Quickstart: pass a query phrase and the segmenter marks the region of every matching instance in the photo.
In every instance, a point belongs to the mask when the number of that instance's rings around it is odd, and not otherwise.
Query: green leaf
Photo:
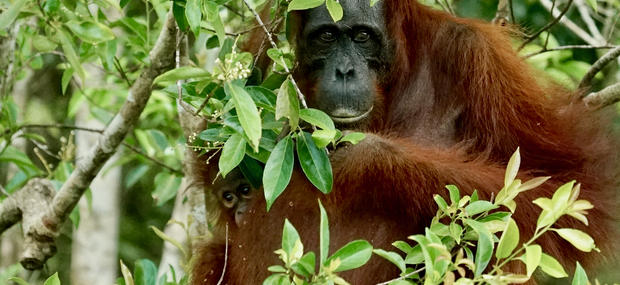
[[[182,66],[184,67],[177,68],[166,72],[155,78],[153,83],[156,84],[163,82],[175,82],[179,80],[196,79],[206,79],[210,78],[211,74],[202,68],[187,66]]]
[[[327,193],[331,192],[333,181],[333,177],[331,165],[326,150],[317,148],[310,134],[306,132],[302,132],[297,138],[297,152],[302,169],[310,182],[322,192]]]
[[[157,268],[153,262],[147,259],[143,259],[136,261],[135,265],[134,274],[135,285],[156,285],[157,273]]]
[[[440,210],[444,211],[446,210],[448,206],[445,200],[440,195],[436,194],[433,197]]]
[[[363,133],[355,132],[354,133],[350,133],[346,135],[341,139],[340,138],[340,142],[349,142],[353,144],[356,144],[363,140],[367,136]]]
[[[496,252],[496,258],[500,259],[508,257],[511,254],[518,244],[520,236],[519,229],[515,221],[510,217],[506,224],[506,226],[499,241]]]
[[[588,278],[586,273],[582,266],[581,266],[579,262],[577,262],[574,276],[572,281],[572,285],[588,285]]]
[[[371,257],[373,248],[367,241],[361,240],[357,240],[349,243],[344,246],[331,256],[326,262],[328,264],[337,259],[340,261],[340,264],[334,272],[339,272],[353,269],[357,268],[366,264]]]
[[[329,228],[328,217],[326,212],[320,200],[319,199],[320,217],[320,264],[325,265],[329,252],[330,237]]]
[[[0,15],[0,30],[4,30],[9,27],[9,26],[18,16],[23,7],[27,2],[27,0],[16,0],[8,9],[1,14]]]
[[[11,277],[7,279],[9,280],[7,281],[11,281],[14,282],[19,285],[31,285],[28,282],[18,277]]]
[[[295,273],[299,274],[305,277],[309,277],[313,275],[314,275],[315,267],[315,260],[316,258],[314,252],[310,252],[302,256],[302,257],[299,261],[292,265],[292,269],[293,269]]]
[[[324,130],[336,130],[333,122],[327,114],[320,110],[309,108],[307,109],[303,109],[299,111],[300,118],[305,121],[320,128]]]
[[[597,1],[595,0],[586,0],[586,2],[596,13],[598,9]]]
[[[304,10],[314,8],[319,6],[326,2],[324,1],[326,0],[292,0],[289,4],[288,8],[288,12],[295,10]]]
[[[194,35],[198,36],[200,32],[200,27],[202,16],[202,11],[200,5],[200,0],[187,0],[186,2],[185,15],[190,28],[194,34]]]
[[[445,188],[448,189],[448,190],[450,194],[451,205],[457,205],[460,200],[460,193],[458,188],[454,185],[446,185]]]
[[[394,252],[391,252],[380,249],[376,249],[372,251],[378,255],[389,261],[395,265],[400,269],[402,273],[406,273],[406,265],[404,259],[398,254]]]
[[[284,274],[274,274],[265,279],[264,282],[261,284],[266,285],[290,285],[291,283],[289,280],[289,276]]]
[[[227,140],[223,147],[221,156],[218,163],[220,172],[224,178],[230,171],[231,171],[240,164],[243,159],[245,152],[246,142],[240,134],[236,133]]]
[[[158,207],[175,197],[180,186],[181,182],[181,178],[175,175],[164,172],[161,172],[155,176],[155,189],[152,195],[153,199],[157,201],[157,205]]]
[[[291,129],[296,129],[299,123],[300,109],[296,91],[289,78],[281,86],[278,93],[276,102],[276,106],[275,119],[278,120],[283,117],[288,118]]]
[[[326,6],[329,13],[334,21],[335,22],[337,22],[342,19],[343,15],[343,9],[340,3],[335,0],[326,0]]]
[[[370,0],[370,6],[372,7],[381,0]]]
[[[565,228],[560,229],[553,229],[553,231],[557,232],[560,236],[569,242],[575,247],[581,251],[585,252],[589,252],[594,249],[596,249],[595,243],[593,239],[586,233],[582,231],[575,229]]]
[[[240,123],[249,139],[250,144],[256,152],[258,151],[259,143],[261,136],[262,129],[261,124],[261,120],[256,105],[246,90],[241,86],[239,81],[235,81],[233,82],[227,82],[225,86],[225,93],[232,97]]]
[[[219,10],[220,6],[218,4],[211,1],[203,1],[206,6],[207,16],[207,20],[211,25],[216,32],[217,37],[220,44],[223,45],[225,44],[226,38],[225,28],[220,15]]]
[[[58,271],[51,276],[44,282],[44,285],[59,285],[61,284],[58,276]]]
[[[48,52],[52,51],[56,49],[58,45],[47,37],[40,35],[35,35],[32,40],[33,45],[35,49],[41,52]]]
[[[480,200],[475,202],[471,203],[465,207],[465,210],[468,215],[471,216],[481,213],[485,212],[498,208],[498,206],[488,201]]]
[[[561,278],[568,277],[568,276],[563,267],[555,258],[547,254],[543,253],[540,262],[540,267],[542,271],[551,276],[555,278]]]
[[[533,273],[535,269],[539,266],[541,260],[542,250],[540,246],[535,244],[526,247],[525,258],[526,267],[527,271],[527,276],[530,277]]]
[[[319,130],[321,129],[314,131],[312,134],[312,138],[317,146],[317,147],[322,148],[324,148],[332,142],[335,138],[338,133],[336,130]]]
[[[287,136],[279,142],[276,145],[266,163],[263,178],[264,195],[267,202],[267,210],[269,210],[271,206],[278,196],[281,195],[288,184],[290,180],[292,173],[294,161],[293,142],[291,137]]]
[[[253,187],[259,189],[262,185],[262,179],[264,171],[264,167],[256,160],[248,156],[245,156],[242,161],[239,165],[239,168],[244,176],[250,183]]]
[[[506,168],[505,178],[504,183],[504,187],[508,187],[512,184],[515,179],[519,169],[521,160],[519,149],[518,147],[517,149],[511,157]]]
[[[292,225],[288,219],[285,219],[285,223],[283,228],[282,241],[281,246],[282,244],[282,249],[288,254],[290,255],[294,248],[296,243],[300,241],[300,237],[297,231],[293,225]]]
[[[494,244],[491,235],[483,224],[479,222],[470,219],[464,220],[474,231],[478,233],[478,241],[476,249],[475,260],[476,269],[475,272],[475,276],[480,276],[487,266],[493,254],[493,248]]]
[[[79,22],[73,20],[64,24],[81,40],[93,44],[98,44],[102,42],[113,40],[115,36],[112,30],[108,27],[102,24],[96,22],[88,21]]]
[[[57,29],[57,36],[60,42],[65,56],[73,68],[78,74],[82,81],[85,82],[85,72],[82,66],[78,56],[73,46],[73,44],[69,37],[63,29]]]

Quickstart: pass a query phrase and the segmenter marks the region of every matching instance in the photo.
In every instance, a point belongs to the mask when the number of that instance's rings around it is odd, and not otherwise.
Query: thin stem
[[[521,45],[518,49],[519,50],[523,49],[526,45],[534,40],[543,32],[549,29],[553,26],[560,21],[560,20],[568,11],[571,7],[573,0],[569,0],[569,1],[564,9],[554,20],[550,22],[541,29],[532,35],[527,38]],[[552,7],[551,11],[553,11],[555,7]]]

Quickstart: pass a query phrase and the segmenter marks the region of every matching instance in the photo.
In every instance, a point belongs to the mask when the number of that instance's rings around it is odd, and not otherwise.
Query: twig
[[[224,263],[221,276],[217,284],[217,285],[221,285],[223,281],[225,274],[227,265],[228,253],[228,223],[226,223],[225,228],[225,248]]]
[[[262,27],[272,47],[277,49],[277,44],[273,41],[272,34],[267,28],[264,24],[262,20],[256,10],[251,7],[247,0],[243,0],[244,4],[248,7],[255,17],[260,26]],[[298,85],[295,79],[294,79],[291,74],[290,78],[292,83],[296,90],[301,104],[304,108],[308,108],[305,98]],[[282,65],[286,71],[290,76],[291,72],[286,64],[283,59]]]
[[[498,1],[498,6],[497,11],[493,20],[492,21],[493,23],[498,24],[503,26],[504,25],[508,22],[511,15],[510,11],[511,9],[510,5],[508,0],[502,0]]]
[[[103,129],[99,129],[89,128],[77,126],[62,124],[28,124],[19,126],[17,130],[27,129],[34,128],[51,128],[72,130],[83,131],[102,134],[104,131]],[[155,158],[150,156],[139,149],[125,142],[122,142],[122,145],[126,147],[130,150],[140,155],[158,165],[176,174],[182,175],[182,171],[173,168],[167,165]],[[55,156],[53,154],[49,153],[51,156]],[[9,131],[5,131],[5,135],[6,133]]]
[[[209,92],[205,98],[204,102],[200,105],[198,109],[193,113],[194,116],[198,116],[201,111],[205,108],[208,103],[209,100],[213,95],[217,89],[218,88],[214,88],[211,92]]]
[[[592,80],[598,72],[602,70],[606,65],[613,61],[620,56],[620,46],[617,46],[595,62],[590,69],[583,78],[579,84],[579,88],[584,88],[590,85]]]
[[[601,33],[598,28],[596,24],[590,14],[590,12],[587,6],[584,2],[583,0],[576,0],[575,3],[576,6],[582,19],[588,28],[588,29],[593,37],[598,40],[601,41],[605,42],[606,40]]]
[[[120,74],[121,78],[125,80],[128,86],[131,86],[132,84],[129,79],[121,64],[119,60],[115,55],[114,58],[114,65],[117,70]]]
[[[577,25],[566,17],[562,17],[559,22],[587,43],[594,46],[606,44],[603,42],[601,42],[594,38],[584,30]],[[541,4],[549,11],[550,11],[553,16],[558,15],[560,12],[556,9],[552,9],[553,3],[549,0],[540,0]]]
[[[528,54],[524,56],[524,58],[528,58],[547,52],[558,51],[562,50],[575,49],[612,49],[617,47],[619,46],[611,45],[594,46],[588,45],[567,45],[565,46],[561,46],[553,48],[544,48],[539,51]]]
[[[532,35],[527,38],[521,45],[518,49],[519,50],[523,49],[526,45],[536,39],[542,32],[546,31],[559,22],[562,17],[567,13],[570,8],[573,1],[574,0],[569,0],[569,1],[566,5],[566,6],[562,12],[550,22],[542,28]]]

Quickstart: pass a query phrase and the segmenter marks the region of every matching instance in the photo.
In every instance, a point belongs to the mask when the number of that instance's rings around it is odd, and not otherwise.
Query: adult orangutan
[[[616,156],[602,116],[586,110],[575,94],[541,81],[511,48],[507,29],[475,20],[458,18],[426,7],[414,1],[384,0],[370,8],[367,0],[341,0],[345,18],[335,23],[323,6],[295,15],[300,23],[296,39],[298,66],[295,73],[310,106],[325,111],[342,128],[366,132],[366,139],[359,144],[339,148],[331,153],[335,185],[331,194],[323,195],[308,182],[300,171],[295,171],[290,186],[267,213],[263,198],[251,199],[241,222],[231,226],[229,233],[227,262],[222,284],[260,284],[269,274],[267,266],[279,263],[273,251],[279,248],[284,218],[288,218],[298,230],[307,250],[317,251],[319,222],[317,199],[321,200],[330,218],[331,252],[354,239],[366,239],[376,248],[390,249],[392,242],[423,231],[437,211],[432,195],[445,193],[445,184],[454,184],[469,195],[476,188],[481,197],[488,199],[502,188],[506,162],[519,146],[523,160],[519,177],[525,180],[539,176],[552,176],[543,186],[521,194],[517,199],[518,207],[513,216],[521,230],[522,241],[532,235],[540,209],[530,202],[536,198],[551,195],[558,186],[573,179],[581,183],[581,195],[596,207],[589,212],[590,225],[586,227],[575,219],[564,218],[559,221],[560,226],[581,229],[593,236],[602,252],[609,255],[615,253],[608,245],[618,237],[611,231],[617,178]],[[222,237],[219,242],[204,247],[193,271],[193,284],[216,284],[224,271],[225,246]],[[373,257],[366,266],[341,275],[352,284],[373,284],[397,277],[397,268],[378,257]],[[603,256],[568,249],[572,246],[553,233],[547,233],[537,241],[545,251],[570,267],[577,260],[586,264]]]

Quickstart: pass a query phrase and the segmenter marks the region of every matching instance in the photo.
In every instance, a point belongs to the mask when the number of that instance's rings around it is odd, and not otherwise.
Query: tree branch
[[[563,17],[558,21],[587,43],[593,46],[597,46],[605,44],[604,42],[600,42],[594,38],[589,34],[569,19],[565,17]],[[555,8],[552,9],[553,3],[549,0],[540,0],[541,4],[549,11],[550,11],[552,15],[559,15],[561,12]]]
[[[575,4],[579,12],[582,19],[588,28],[588,31],[589,29],[591,35],[597,40],[602,42],[606,42],[606,38],[602,35],[593,19],[590,14],[590,10],[588,8],[586,4],[583,0],[575,0]]]
[[[595,62],[590,69],[583,78],[579,84],[579,88],[584,88],[590,85],[592,80],[598,72],[602,70],[606,65],[613,61],[620,56],[620,46],[617,46]]]
[[[23,253],[21,260],[22,265],[27,269],[34,270],[42,267],[46,260],[54,254],[50,246],[59,233],[60,228],[80,199],[105,162],[113,155],[126,136],[135,126],[151,94],[153,79],[173,66],[176,31],[176,24],[171,10],[153,49],[150,53],[150,66],[144,70],[129,90],[129,95],[124,104],[98,140],[97,144],[91,149],[90,153],[78,162],[74,171],[54,197],[49,206],[36,208],[36,216],[29,215],[22,211],[22,220],[25,225],[32,220],[33,227],[24,228],[24,234],[26,245],[30,245]],[[0,206],[0,218],[5,216],[5,210],[11,213],[16,213],[9,203],[5,204],[6,200],[15,200],[8,197]],[[22,204],[35,198],[29,197],[24,197]],[[23,197],[22,193],[14,193],[15,198]],[[10,220],[12,224],[18,221]],[[9,225],[7,223],[0,230]]]
[[[535,33],[527,38],[521,45],[518,49],[519,50],[523,49],[526,45],[536,39],[540,34],[554,26],[555,24],[559,22],[568,11],[571,7],[573,0],[569,0],[569,1],[566,5],[566,7],[562,10],[558,16],[554,18],[555,19],[545,25],[545,26]]]
[[[586,96],[583,100],[586,105],[587,106],[594,109],[599,109],[611,105],[620,101],[620,82],[615,84],[607,87],[600,91],[591,93]]]
[[[619,46],[611,45],[594,46],[588,45],[568,45],[564,46],[561,46],[553,48],[544,48],[539,51],[528,54],[522,57],[527,58],[528,58],[547,52],[564,50],[573,49],[612,49],[617,47]]]

